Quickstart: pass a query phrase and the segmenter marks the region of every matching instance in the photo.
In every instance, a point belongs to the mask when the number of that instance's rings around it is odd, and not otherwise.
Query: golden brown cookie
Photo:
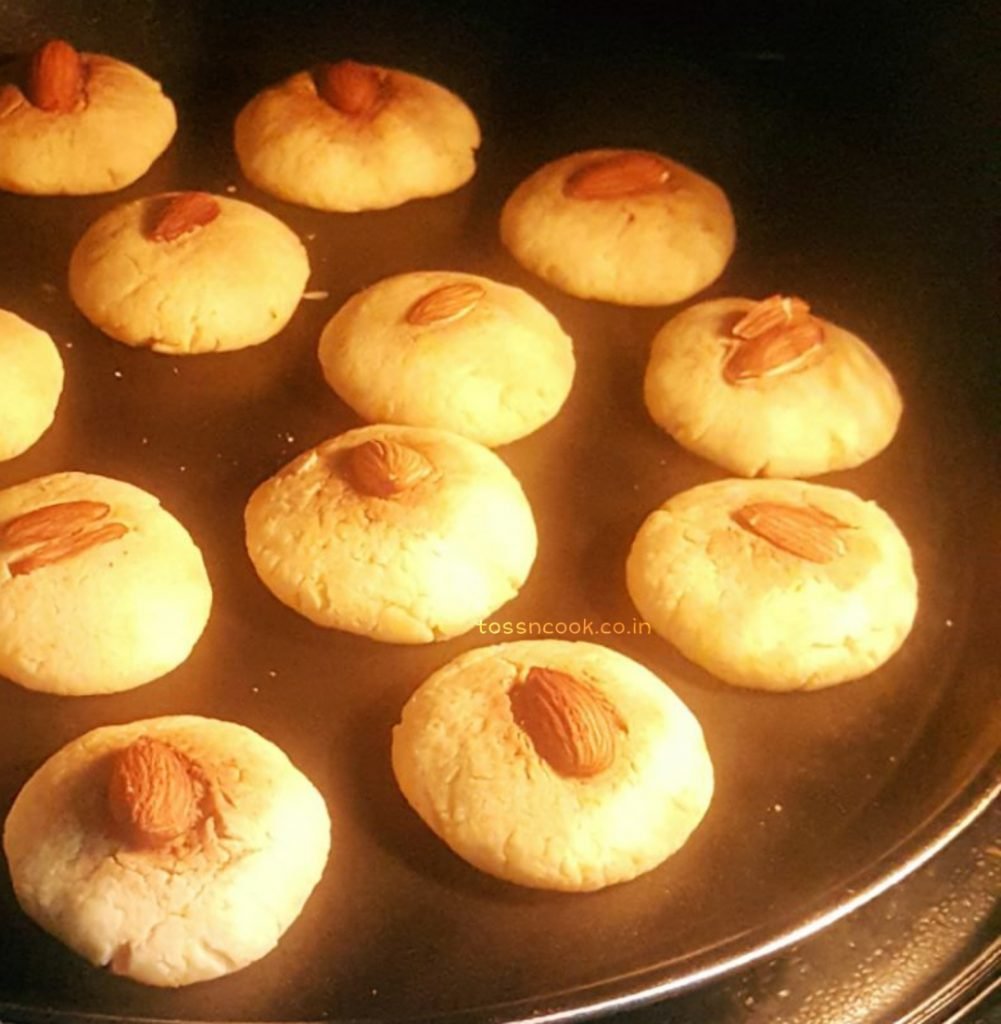
[[[426,643],[466,633],[517,594],[534,563],[537,541],[533,514],[519,483],[501,459],[485,447],[453,433],[426,428],[376,425],[346,432],[302,454],[255,490],[245,511],[247,551],[260,578],[278,599],[315,623],[394,643]]]
[[[555,417],[569,393],[575,369],[572,344],[554,316],[526,292],[480,276],[450,272],[414,272],[384,279],[352,297],[326,324],[319,346],[319,357],[326,381],[357,413],[369,421],[433,427],[454,431],[491,447],[505,444],[531,433]]]
[[[658,154],[635,150],[602,149],[575,153],[545,165],[520,184],[504,205],[500,225],[501,240],[518,262],[554,286],[576,296],[626,305],[658,305],[679,302],[711,284],[722,272],[735,246],[735,226],[728,200],[720,187],[685,166]]]
[[[668,322],[655,336],[645,378],[644,397],[652,418],[680,444],[732,472],[744,476],[805,477],[857,466],[882,451],[895,435],[903,405],[892,375],[867,345],[855,335],[811,313],[808,304],[798,298],[775,295],[759,302],[738,298],[719,299],[691,306]]]
[[[150,986],[180,986],[232,973],[270,952],[298,915],[324,870],[330,843],[330,819],[322,796],[279,748],[244,726],[193,716],[172,716],[95,729],[66,745],[40,767],[19,792],[5,823],[3,842],[15,894],[23,910],[42,927],[90,962]]]
[[[248,203],[200,192],[183,192],[140,199],[109,211],[90,226],[73,251],[69,273],[70,294],[81,312],[104,333],[128,345],[176,355],[235,350],[265,342],[281,331],[295,312],[310,274],[307,253],[296,235],[276,217]]]
[[[300,72],[254,97],[239,114],[235,126],[235,147],[243,173],[256,186],[287,201],[325,210],[350,212],[396,206],[414,198],[440,195],[456,190],[473,176],[480,134],[476,119],[463,101],[442,86],[406,72],[345,60]]]
[[[880,667],[900,648],[911,629],[917,609],[917,583],[908,544],[890,517],[877,505],[845,490],[788,480],[724,480],[696,487],[674,496],[645,520],[634,541],[627,562],[627,585],[634,604],[655,631],[677,647],[686,657],[728,683],[769,690],[810,690],[858,678]]]
[[[433,674],[409,699],[393,734],[392,765],[402,793],[423,820],[455,852],[481,870],[523,886],[584,892],[629,880],[657,866],[684,844],[706,813],[713,791],[713,770],[698,721],[666,684],[640,664],[608,648],[584,642],[527,641],[473,649]]]
[[[63,40],[50,40],[36,51],[20,80],[0,86],[0,188],[14,192],[43,195],[104,193],[120,189],[140,178],[169,144],[177,127],[173,103],[163,94],[159,83],[129,64],[104,55],[78,52]]]

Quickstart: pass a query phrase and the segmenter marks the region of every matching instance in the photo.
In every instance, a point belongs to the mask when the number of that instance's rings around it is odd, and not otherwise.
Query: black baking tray
[[[68,468],[117,476],[151,490],[188,526],[203,550],[216,594],[211,622],[189,661],[163,679],[122,695],[67,700],[0,685],[0,813],[44,758],[88,728],[155,715],[190,712],[240,721],[281,745],[325,794],[333,820],[333,850],[325,878],[275,952],[239,974],[174,992],[146,988],[90,967],[40,931],[19,912],[6,875],[0,877],[0,1018],[6,1021],[113,1019],[217,1021],[410,1020],[499,1021],[595,1016],[705,984],[830,924],[925,861],[985,807],[1001,783],[998,663],[997,303],[986,224],[997,200],[988,104],[990,19],[974,3],[913,9],[900,4],[661,5],[625,2],[591,15],[570,4],[376,3],[119,3],[0,3],[0,52],[12,54],[53,35],[130,60],[159,77],[178,105],[181,125],[175,144],[144,179],[117,195],[70,199],[0,196],[0,304],[51,331],[65,359],[68,380],[54,427],[30,452],[0,466],[0,486]],[[665,676],[702,722],[717,772],[717,793],[705,822],[678,855],[636,882],[578,897],[519,889],[475,872],[429,834],[396,791],[388,761],[390,731],[408,695],[430,672],[464,650],[492,641],[489,628],[432,647],[396,648],[316,628],[276,602],[257,580],[243,549],[242,508],[252,488],[300,451],[359,422],[323,383],[314,351],[322,325],[352,292],[388,274],[421,268],[467,269],[527,288],[553,311],[574,339],[579,371],[565,411],[540,433],[499,450],[522,482],[539,520],[540,556],[520,597],[493,616],[493,623],[621,623],[608,643]],[[701,297],[792,292],[869,341],[896,374],[907,409],[892,447],[862,468],[821,478],[881,502],[911,541],[922,592],[917,626],[901,653],[869,679],[812,694],[770,695],[726,687],[681,659],[661,640],[637,632],[622,573],[630,540],[648,512],[679,490],[723,475],[661,435],[642,409],[641,384],[650,338],[675,309],[627,309],[565,297],[521,270],[497,242],[498,209],[515,184],[548,158],[606,144],[657,149],[702,171],[729,192],[738,224],[738,250],[722,278]],[[229,193],[273,211],[301,235],[311,255],[311,292],[284,333],[258,350],[183,359],[130,350],[105,338],[73,310],[64,286],[70,250],[88,224],[119,201],[182,187]],[[416,71],[455,89],[475,108],[485,132],[478,176],[459,193],[378,213],[330,215],[282,204],[242,180],[230,146],[232,117],[257,89],[319,59],[347,56]]]

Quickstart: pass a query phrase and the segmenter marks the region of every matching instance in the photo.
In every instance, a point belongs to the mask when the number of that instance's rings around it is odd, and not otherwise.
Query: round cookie
[[[57,348],[49,335],[8,311],[0,310],[0,365],[3,369],[0,379],[0,461],[13,458],[30,448],[52,424],[63,385],[64,367]]]
[[[108,693],[136,687],[163,675],[185,661],[207,622],[213,595],[202,557],[187,531],[148,493],[128,483],[84,473],[64,472],[31,480],[0,491],[0,675],[29,689],[64,695]]]
[[[254,185],[284,200],[322,210],[347,212],[394,207],[415,198],[441,195],[458,189],[473,176],[480,133],[475,117],[459,97],[435,83],[405,72],[347,60],[300,72],[255,96],[242,110],[235,121],[235,148],[243,173]]]
[[[917,608],[917,585],[908,544],[890,517],[876,503],[864,501],[849,491],[791,480],[724,480],[692,488],[673,497],[646,519],[633,542],[626,568],[628,590],[636,608],[657,633],[675,645],[686,657],[728,683],[775,691],[816,689],[867,675],[888,660],[902,645],[912,626]]]
[[[0,86],[0,189],[34,195],[80,195],[116,191],[139,179],[171,142],[177,127],[175,108],[156,81],[129,64],[104,55],[78,52],[62,40],[52,40],[37,50],[21,83]]]
[[[114,208],[91,225],[73,251],[69,271],[70,296],[87,319],[109,336],[128,345],[176,355],[236,350],[263,343],[282,330],[296,310],[310,272],[306,251],[295,234],[274,216],[248,203],[196,191],[148,197]]]
[[[570,390],[575,366],[571,341],[552,314],[526,292],[476,275],[442,272],[416,272],[388,278],[353,296],[326,325],[320,340],[319,357],[326,380],[333,390],[365,420],[448,429],[489,446],[502,445],[536,431],[558,413]]]
[[[270,952],[297,916],[322,874],[330,846],[330,819],[322,796],[278,747],[242,725],[192,716],[172,716],[98,728],[66,745],[42,765],[20,791],[6,820],[3,842],[14,890],[22,909],[40,926],[92,963],[151,986],[178,986],[211,979],[240,969]]]
[[[723,270],[735,246],[735,225],[728,201],[720,187],[681,164],[660,155],[636,150],[599,149],[572,154],[544,165],[516,188],[503,207],[500,224],[501,240],[520,264],[551,284],[575,296],[626,305],[650,306],[679,302],[711,284]]]
[[[427,643],[465,633],[516,595],[527,576],[536,555],[537,539],[532,511],[516,478],[493,452],[459,435],[433,429],[378,425],[350,431],[308,450],[255,490],[245,511],[247,551],[260,578],[278,599],[315,623],[393,643]]]
[[[485,872],[525,886],[571,891],[587,891],[630,880],[658,865],[683,845],[706,813],[713,791],[713,769],[697,719],[656,675],[624,655],[593,643],[558,641],[525,641],[477,649],[460,656],[431,676],[410,698],[393,733],[392,762],[397,781],[406,799],[426,823],[454,852]]]
[[[891,374],[866,344],[850,332],[812,315],[803,300],[775,295],[761,302],[727,297],[691,306],[668,322],[655,336],[645,378],[644,397],[652,419],[684,447],[741,476],[804,477],[857,466],[882,451],[895,435],[903,405]]]

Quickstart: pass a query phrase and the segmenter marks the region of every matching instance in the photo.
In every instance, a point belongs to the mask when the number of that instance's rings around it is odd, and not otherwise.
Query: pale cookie
[[[479,869],[520,885],[568,891],[593,890],[632,879],[656,867],[682,846],[707,812],[713,790],[713,769],[698,722],[684,704],[657,676],[630,658],[597,644],[560,641],[525,641],[477,649],[464,654],[433,674],[410,698],[393,733],[392,762],[398,784],[411,806],[448,847]]]
[[[572,343],[552,314],[526,292],[479,276],[445,272],[415,272],[383,280],[352,297],[327,324],[320,341],[319,356],[325,378],[333,390],[365,420],[452,430],[488,446],[502,445],[533,432],[556,416],[570,391],[575,368]]]
[[[322,874],[330,847],[330,821],[323,797],[278,747],[242,725],[193,716],[172,716],[98,728],[73,741],[47,760],[21,789],[5,822],[3,844],[17,901],[33,920],[89,962],[148,985],[174,987],[215,978],[238,970],[268,954],[297,917]]]
[[[247,551],[260,578],[278,599],[316,624],[395,643],[427,643],[467,632],[517,594],[534,562],[537,540],[533,515],[521,487],[506,465],[493,452],[459,435],[433,429],[380,425],[349,431],[302,454],[252,493],[245,512]]]
[[[480,132],[474,115],[458,96],[431,81],[400,71],[347,60],[300,72],[255,96],[238,115],[235,125],[235,149],[244,175],[256,186],[287,201],[323,210],[348,212],[393,207],[416,198],[441,195],[458,189],[473,176]]]
[[[19,82],[0,86],[0,189],[38,195],[103,193],[121,189],[140,178],[171,142],[177,126],[175,108],[156,81],[127,63],[99,54],[79,53],[62,40],[52,40],[37,50]]]
[[[276,217],[248,203],[198,192],[185,192],[140,199],[107,212],[88,229],[73,251],[69,271],[69,293],[82,313],[105,334],[128,345],[176,355],[236,350],[266,342],[285,327],[300,302],[310,270],[306,251],[296,235]]]
[[[8,311],[0,310],[0,446],[0,461],[13,458],[30,448],[52,424],[63,385],[64,367],[57,348],[49,335]]]
[[[202,557],[187,531],[152,495],[128,483],[88,474],[67,472],[35,479],[0,491],[0,675],[29,689],[64,695],[108,693],[136,687],[166,674],[185,660],[208,622],[212,593]]]
[[[519,263],[551,284],[575,296],[626,305],[658,305],[679,302],[711,284],[722,272],[735,246],[735,225],[728,201],[720,187],[681,164],[657,154],[634,150],[600,149],[573,154],[546,164],[519,185],[503,207],[500,225],[501,240]]]
[[[853,334],[810,313],[808,305],[800,299],[776,295],[759,302],[737,298],[713,300],[690,307],[669,321],[655,336],[645,379],[644,398],[652,418],[685,448],[741,476],[804,477],[857,466],[885,449],[895,434],[902,411],[901,398],[891,374],[868,346]]]
[[[815,689],[864,676],[882,665],[900,648],[912,626],[917,608],[917,585],[909,545],[889,516],[876,503],[864,501],[849,491],[794,481],[725,480],[697,487],[674,496],[646,519],[635,538],[627,562],[627,586],[634,604],[653,629],[690,659],[724,681],[744,686],[778,691]]]

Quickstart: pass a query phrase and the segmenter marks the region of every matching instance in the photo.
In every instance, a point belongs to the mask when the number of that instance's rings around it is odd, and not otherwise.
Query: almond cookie
[[[572,154],[545,165],[520,184],[503,207],[500,225],[501,240],[520,264],[553,285],[575,296],[626,305],[650,306],[679,302],[706,287],[721,274],[735,246],[735,225],[728,201],[721,188],[683,165],[658,154],[634,150],[601,149]]]
[[[30,448],[52,424],[63,385],[64,367],[57,348],[49,335],[8,311],[0,310],[0,394],[0,461],[13,458]]]
[[[570,390],[575,367],[571,341],[552,314],[524,291],[475,275],[444,272],[406,273],[381,281],[352,297],[325,326],[319,346],[319,358],[327,383],[357,414],[370,421],[440,428],[454,431],[488,446],[502,445],[536,431],[558,413]]]
[[[717,299],[690,307],[668,322],[655,336],[645,379],[645,401],[652,418],[685,448],[741,476],[804,477],[857,466],[882,451],[893,439],[902,411],[902,401],[891,374],[866,344],[850,332],[812,314],[803,299],[775,295],[759,302],[738,298]]]
[[[185,661],[208,621],[212,592],[202,557],[187,531],[148,493],[128,483],[88,474],[67,472],[35,479],[0,491],[0,675],[29,689],[64,695],[108,693],[136,687],[163,675]]]
[[[174,106],[156,81],[129,64],[104,55],[78,52],[63,40],[50,40],[36,51],[18,81],[0,85],[0,190],[39,195],[104,193],[121,189],[141,177],[172,140],[177,124]]]
[[[467,632],[518,593],[535,559],[537,540],[533,515],[518,481],[502,461],[488,449],[456,434],[432,429],[377,425],[347,432],[305,452],[254,491],[245,512],[247,551],[260,578],[279,600],[317,624],[395,643],[427,643]]]
[[[912,626],[917,608],[917,586],[910,549],[894,522],[879,506],[848,491],[797,481],[773,480],[724,480],[696,487],[674,496],[646,519],[635,538],[627,562],[627,586],[635,606],[657,633],[675,645],[686,657],[728,683],[777,691],[815,689],[864,676],[882,665],[900,648]]]
[[[248,203],[199,192],[182,192],[141,199],[113,209],[90,226],[73,251],[69,271],[69,289],[74,302],[88,320],[109,336],[128,345],[176,355],[183,355],[234,350],[263,343],[281,331],[296,310],[310,272],[307,253],[296,235],[276,217]]]
[[[664,682],[640,664],[608,648],[584,642],[525,641],[477,649],[460,656],[432,675],[410,698],[393,733],[392,762],[398,784],[413,809],[454,852],[481,870],[521,886],[585,892],[628,880],[656,867],[684,844],[707,811],[713,791],[713,770],[698,721]]]
[[[242,725],[193,716],[172,716],[95,729],[66,745],[42,765],[21,789],[6,820],[3,843],[17,902],[34,921],[91,963],[148,985],[173,987],[211,979],[239,970],[270,952],[299,914],[323,872],[330,846],[330,821],[323,797],[278,747]]]
[[[471,111],[455,94],[429,80],[401,71],[345,60],[302,71],[255,96],[239,114],[235,124],[235,148],[243,173],[254,185],[287,201],[323,210],[348,212],[393,207],[415,198],[440,195],[456,190],[473,176],[481,132]]]

